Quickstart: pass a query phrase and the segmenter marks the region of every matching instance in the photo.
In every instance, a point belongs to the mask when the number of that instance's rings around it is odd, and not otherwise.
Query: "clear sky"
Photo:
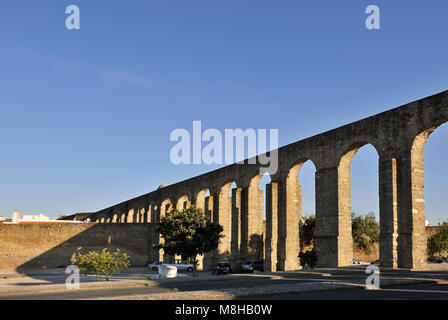
[[[83,211],[94,211],[151,191],[161,184],[167,185],[216,168],[204,165],[173,165],[168,157],[173,143],[169,141],[170,132],[178,127],[191,130],[192,120],[201,120],[205,128],[279,128],[279,144],[283,145],[448,89],[448,41],[448,4],[447,0],[419,1],[352,0],[278,1],[269,0],[225,1],[195,0],[144,1],[56,0],[37,1],[10,0],[0,3],[0,151],[0,215],[10,215],[15,208],[24,213],[42,213],[52,216]],[[446,171],[448,131],[441,126],[431,138],[426,149],[426,200],[428,216],[433,224],[446,217]],[[377,154],[367,145],[353,160],[353,210],[359,213],[378,212]],[[313,167],[310,163],[304,170],[304,214],[314,212]],[[381,30],[366,30],[364,9],[372,3],[381,8]],[[81,9],[81,30],[68,31],[65,27],[65,8],[72,3]]]

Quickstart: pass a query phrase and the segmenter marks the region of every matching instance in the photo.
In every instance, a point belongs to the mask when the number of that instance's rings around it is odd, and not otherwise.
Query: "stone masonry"
[[[379,189],[381,233],[380,246],[381,266],[420,269],[426,266],[426,238],[425,231],[423,150],[429,135],[440,125],[448,120],[448,91],[447,91],[285,146],[278,149],[279,169],[276,174],[271,176],[271,183],[267,185],[266,228],[263,228],[263,197],[259,185],[262,164],[235,164],[165,187],[94,213],[91,217],[98,222],[125,222],[156,223],[172,206],[183,207],[195,204],[204,209],[214,222],[223,225],[225,235],[219,249],[208,262],[213,263],[219,260],[237,261],[264,258],[267,271],[299,269],[298,253],[299,247],[298,223],[301,216],[301,186],[297,178],[303,163],[311,160],[316,169],[315,179],[316,215],[316,248],[319,268],[352,265],[352,260],[350,164],[357,151],[366,144],[374,145],[379,157]],[[238,186],[229,194],[232,182]],[[205,196],[208,189],[210,196]]]

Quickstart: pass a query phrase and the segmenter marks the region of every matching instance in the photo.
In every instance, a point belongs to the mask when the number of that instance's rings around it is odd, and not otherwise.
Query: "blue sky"
[[[9,216],[15,208],[26,214],[40,212],[53,216],[83,211],[95,211],[126,199],[152,191],[160,184],[170,184],[216,168],[203,165],[172,165],[169,158],[171,130],[178,128],[191,129],[193,120],[201,120],[205,128],[278,128],[280,146],[448,89],[447,29],[448,2],[440,0],[427,3],[420,1],[254,1],[138,1],[62,0],[32,1],[2,1],[0,8],[0,146],[2,153],[0,172],[0,214]],[[433,134],[425,150],[427,215],[432,223],[448,218],[444,199],[446,175],[440,170],[447,159],[447,130],[441,127]],[[359,213],[378,212],[377,184],[377,155],[367,145],[353,160],[353,210]],[[304,213],[314,212],[313,165],[308,165],[301,174],[304,185]],[[381,8],[381,30],[370,31],[365,28],[365,8],[372,3]],[[69,31],[65,28],[65,8],[72,3],[81,9],[81,30]]]

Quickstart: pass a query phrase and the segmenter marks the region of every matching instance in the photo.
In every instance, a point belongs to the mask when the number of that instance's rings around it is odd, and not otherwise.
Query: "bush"
[[[314,248],[311,250],[309,250],[305,252],[301,252],[299,253],[300,263],[303,268],[315,268],[317,260],[315,249]]]
[[[375,217],[374,213],[370,213],[364,216],[352,214],[352,225],[353,247],[367,254],[371,254],[376,243],[379,243],[380,231],[380,227]],[[316,229],[316,217],[313,215],[307,218],[306,218],[304,222],[299,224],[300,242],[300,251],[299,256],[302,267],[307,267],[312,268],[316,265],[317,259],[315,250],[306,250],[315,245],[314,244]]]
[[[304,222],[300,224],[299,229],[300,227],[300,234],[301,248],[304,248],[310,246],[314,244],[315,232],[315,215],[311,215],[311,216],[306,218]]]
[[[437,254],[442,255],[447,254],[448,252],[448,222],[444,222],[437,232],[437,233],[428,238],[427,244],[428,248],[428,254],[431,258],[432,257]]]
[[[125,253],[122,254],[119,249],[112,253],[106,248],[104,248],[101,253],[95,251],[91,251],[86,254],[77,253],[75,259],[74,264],[77,265],[82,273],[87,274],[104,275],[107,281],[109,281],[109,275],[115,273],[119,273],[121,270],[129,268],[130,266],[129,256]]]
[[[353,243],[356,248],[362,251],[366,254],[371,254],[373,248],[375,244],[379,242],[380,232],[380,227],[373,213],[370,213],[365,216],[355,216],[353,213],[352,222],[352,229]]]

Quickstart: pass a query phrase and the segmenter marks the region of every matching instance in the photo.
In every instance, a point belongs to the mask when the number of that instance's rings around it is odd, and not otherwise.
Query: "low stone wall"
[[[0,224],[0,269],[54,268],[68,266],[77,251],[83,253],[93,250],[100,251],[106,247],[112,250],[118,248],[129,255],[132,266],[139,267],[144,266],[155,256],[152,247],[152,241],[155,233],[153,224],[139,224],[135,223],[125,224],[112,224],[82,223],[78,224],[56,223],[49,224],[41,223],[34,224]]]

